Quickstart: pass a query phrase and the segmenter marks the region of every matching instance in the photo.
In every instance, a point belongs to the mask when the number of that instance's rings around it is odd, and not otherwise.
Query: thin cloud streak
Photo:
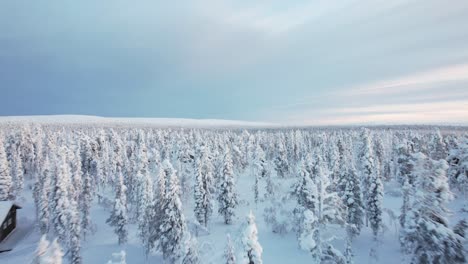
[[[438,102],[430,103],[406,104],[397,104],[377,106],[321,109],[313,111],[307,111],[301,114],[291,116],[283,121],[289,124],[328,125],[373,124],[385,124],[383,123],[400,124],[410,123],[423,124],[441,123],[448,124],[458,124],[465,123],[468,118],[468,100],[461,100],[457,101]]]
[[[400,78],[375,83],[362,87],[352,88],[342,94],[344,95],[383,95],[414,91],[424,90],[435,84],[446,82],[468,80],[468,64],[462,64],[458,65],[452,65],[445,67]]]

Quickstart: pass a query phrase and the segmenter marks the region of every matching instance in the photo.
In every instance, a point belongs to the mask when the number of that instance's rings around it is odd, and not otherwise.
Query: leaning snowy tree
[[[243,251],[241,258],[240,263],[245,264],[262,264],[262,255],[263,249],[258,240],[258,232],[255,221],[255,217],[251,211],[247,217],[247,224],[242,235],[242,239]]]
[[[232,219],[235,215],[235,209],[238,204],[234,175],[232,160],[230,150],[226,147],[224,158],[223,166],[221,175],[222,177],[220,185],[220,189],[218,199],[219,203],[219,207],[218,211],[224,218],[225,224],[232,224]]]
[[[428,158],[422,153],[413,154],[414,160],[414,168],[413,172],[415,180],[415,191],[413,194],[411,208],[406,217],[402,238],[402,246],[407,249],[412,255],[412,263],[461,263],[459,256],[463,256],[463,249],[457,245],[460,243],[460,236],[450,229],[448,224],[447,215],[449,211],[446,204],[452,199],[452,194],[449,189],[448,180],[446,174],[448,166],[445,160],[434,161]]]

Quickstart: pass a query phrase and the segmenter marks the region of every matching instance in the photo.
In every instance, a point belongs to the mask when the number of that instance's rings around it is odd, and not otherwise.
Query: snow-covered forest
[[[33,228],[11,251],[0,254],[0,263],[74,263],[252,263],[256,264],[293,263],[466,263],[467,194],[468,188],[468,132],[463,128],[410,127],[362,128],[229,128],[159,128],[125,125],[74,125],[19,122],[1,124],[0,129],[0,201],[14,201],[23,207],[19,212],[19,232],[23,221],[31,220]]]

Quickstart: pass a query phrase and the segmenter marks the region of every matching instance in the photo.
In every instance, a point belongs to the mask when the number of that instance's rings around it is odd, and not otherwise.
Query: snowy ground
[[[278,235],[271,232],[269,227],[264,223],[263,214],[264,204],[260,203],[257,209],[253,202],[253,196],[248,173],[238,179],[238,188],[242,202],[237,211],[237,218],[233,225],[224,225],[220,216],[216,214],[216,207],[210,227],[210,235],[200,235],[198,239],[203,263],[222,263],[226,240],[226,234],[230,233],[235,241],[238,236],[245,217],[251,209],[255,214],[259,231],[259,240],[264,250],[263,258],[265,264],[298,263],[310,263],[311,259],[308,253],[299,249],[296,235],[292,232],[284,236]],[[127,254],[127,263],[137,264],[152,263],[164,263],[160,255],[145,257],[144,251],[138,238],[135,224],[130,227],[129,243],[124,246],[119,246],[112,228],[105,223],[110,213],[109,209],[95,201],[92,208],[92,219],[95,226],[96,232],[88,237],[82,247],[83,263],[88,264],[106,263],[113,253],[125,250]],[[0,253],[0,263],[9,264],[30,263],[40,237],[39,232],[32,227],[35,216],[31,193],[27,192],[22,203],[23,209],[19,210],[19,226],[5,242],[0,244],[0,249],[13,248],[11,252]],[[384,217],[386,228],[379,250],[379,259],[377,263],[387,264],[399,263],[403,259],[398,241],[398,223],[392,220],[388,213],[384,213]],[[364,228],[362,234],[352,243],[355,256],[355,263],[376,263],[369,260],[369,253],[372,239],[371,228]],[[383,206],[398,215],[401,202],[401,198],[396,196],[397,190],[396,185],[391,182],[386,184],[386,194]],[[452,212],[456,213],[452,217],[452,223],[461,218],[467,218],[467,213],[460,212],[461,207],[466,205],[466,199],[460,198],[451,203]],[[192,200],[190,194],[184,205],[186,217],[190,220],[194,219],[192,207]],[[329,232],[339,237],[344,235],[341,227],[331,227]],[[343,251],[342,238],[334,246]],[[285,191],[289,186],[290,182],[286,181],[282,187]]]

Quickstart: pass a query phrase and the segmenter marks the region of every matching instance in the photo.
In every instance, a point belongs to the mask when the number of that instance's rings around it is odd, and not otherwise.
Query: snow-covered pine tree
[[[431,159],[435,160],[439,160],[441,159],[445,160],[447,157],[447,147],[444,141],[440,131],[441,130],[437,129],[431,135],[429,143],[429,155]]]
[[[92,179],[89,173],[86,171],[82,178],[82,186],[79,198],[78,205],[81,215],[81,228],[83,231],[84,238],[92,230],[91,213],[91,206],[93,199],[93,193],[94,189],[92,185]]]
[[[60,147],[58,155],[59,159],[57,159],[57,169],[55,177],[53,177],[53,184],[52,182],[53,189],[51,195],[51,202],[49,203],[50,209],[52,213],[52,220],[54,232],[58,239],[62,244],[67,244],[70,225],[68,210],[70,210],[70,197],[69,193],[70,185],[70,169],[66,157],[67,150],[66,147]]]
[[[342,198],[343,203],[345,207],[345,220],[348,226],[351,237],[359,235],[363,224],[364,208],[362,198],[361,185],[359,177],[354,167],[355,166],[350,166],[347,171],[346,176],[343,180],[345,189]]]
[[[13,194],[12,192],[13,197],[17,198],[21,195],[24,185],[24,176],[23,159],[21,155],[21,153],[15,146],[10,149],[14,152],[9,154],[12,156],[11,161],[11,172],[13,184]]]
[[[201,263],[198,251],[198,243],[195,237],[189,235],[185,242],[185,254],[183,259],[182,260],[182,264],[197,264]]]
[[[307,169],[305,160],[301,160],[299,166],[299,182],[296,184],[294,192],[295,196],[297,197],[298,203],[301,206],[305,209],[309,209],[313,212],[315,211],[318,204],[318,193],[317,186],[312,179]]]
[[[140,228],[140,232],[142,232],[141,226],[144,225],[146,211],[153,201],[153,182],[149,174],[149,162],[147,154],[147,149],[143,141],[143,134],[144,133],[140,132],[138,138],[138,153],[136,157],[136,172],[134,190],[134,199],[133,199],[135,211],[134,210],[135,215],[134,216]]]
[[[313,263],[321,263],[322,255],[322,242],[321,238],[319,220],[313,212],[312,210],[306,209],[303,214],[303,221],[301,229],[301,233],[299,237],[299,244],[302,250],[309,252],[311,254]]]
[[[45,156],[44,163],[40,167],[42,170],[37,177],[36,183],[34,184],[33,193],[36,209],[36,216],[38,220],[38,224],[41,234],[47,234],[49,230],[50,219],[49,202],[49,197],[51,190],[51,180],[54,170],[51,166],[48,155]]]
[[[262,257],[263,249],[258,240],[258,232],[255,221],[255,218],[251,210],[247,218],[247,223],[242,235],[241,240],[243,247],[243,251],[241,256],[240,263],[245,264],[263,264]]]
[[[369,204],[372,204],[373,198],[370,198],[371,194],[371,182],[376,180],[372,179],[377,177],[378,173],[376,168],[375,163],[371,140],[370,133],[368,129],[363,129],[360,136],[361,143],[360,148],[358,151],[359,163],[359,167],[361,174],[361,181],[363,193],[363,197],[365,202],[366,216],[366,226],[371,215]]]
[[[366,204],[367,216],[370,226],[376,239],[380,231],[382,231],[383,225],[382,215],[383,209],[383,198],[384,194],[383,189],[383,185],[380,174],[375,171],[369,175],[368,184],[368,191]]]
[[[106,221],[110,226],[114,227],[114,231],[118,237],[118,243],[121,245],[126,243],[128,238],[127,224],[128,222],[127,206],[126,191],[126,186],[124,185],[123,176],[120,166],[117,169],[117,173],[116,192],[114,204],[112,212],[110,216]]]
[[[70,207],[67,213],[68,215],[69,228],[68,233],[68,246],[70,254],[70,264],[82,264],[81,251],[81,235],[80,218],[78,212],[78,208],[77,201],[71,200],[70,203]]]
[[[52,213],[52,221],[54,225],[54,232],[61,243],[67,246],[67,247],[70,252],[70,262],[73,264],[80,264],[81,262],[80,249],[81,251],[80,220],[78,213],[77,201],[70,200],[71,198],[70,192],[71,188],[71,175],[70,166],[67,158],[68,149],[65,147],[60,147],[58,155],[59,159],[57,160],[58,164],[56,175],[53,182],[53,189],[51,195],[51,201],[49,205]]]
[[[32,262],[32,264],[43,264],[45,259],[45,254],[46,254],[49,247],[50,242],[47,239],[45,235],[43,235],[39,241],[37,249],[36,249],[34,258]]]
[[[178,177],[173,170],[168,185],[167,194],[165,197],[163,205],[163,214],[161,223],[159,227],[160,228],[159,233],[161,237],[159,238],[160,246],[164,259],[170,263],[177,263],[184,254],[183,250],[184,246],[184,240],[187,235],[187,229],[184,216],[182,210],[182,206],[180,198],[180,189]]]
[[[307,209],[303,212],[302,225],[299,237],[299,243],[302,249],[310,252],[313,258],[316,263],[332,263],[336,260],[343,261],[342,254],[331,246],[322,236],[325,232],[327,223],[342,223],[342,205],[341,200],[331,186],[328,170],[325,166],[320,155],[316,152],[314,156],[314,163],[311,169],[313,182],[316,187],[316,203],[313,210]]]
[[[227,234],[227,241],[224,253],[225,264],[236,264],[236,262],[235,249],[231,239],[230,234]]]
[[[313,173],[311,176],[313,179],[317,187],[317,205],[315,211],[315,213],[321,225],[324,225],[328,223],[342,223],[343,221],[342,217],[343,207],[341,200],[338,195],[333,189],[330,181],[329,172],[325,166],[320,155],[316,154],[315,157],[315,162],[312,169]]]
[[[449,166],[448,175],[451,186],[461,191],[466,195],[468,192],[468,137],[460,137],[457,141],[457,146],[452,149],[450,149],[449,154]]]
[[[206,146],[202,146],[200,151],[201,157],[199,158],[196,175],[194,190],[195,206],[194,210],[196,218],[201,225],[207,227],[209,221],[213,210],[213,199],[212,195],[213,175],[213,166],[209,156],[208,149]]]
[[[141,232],[141,238],[145,247],[145,253],[148,254],[153,250],[160,247],[160,242],[158,243],[159,240],[162,235],[160,229],[165,213],[165,204],[167,200],[168,190],[169,186],[169,182],[171,175],[176,172],[168,159],[164,160],[159,168],[155,185],[155,195],[154,200],[152,204],[146,212],[145,224],[142,226],[142,230],[146,230]]]
[[[430,159],[422,153],[413,154],[414,164],[413,176],[415,180],[415,191],[412,195],[410,210],[407,214],[402,236],[402,244],[412,255],[412,263],[463,263],[457,262],[462,254],[456,245],[460,242],[459,237],[453,230],[449,228],[447,217],[448,212],[447,205],[448,201],[452,199],[452,194],[449,189],[446,173],[448,166],[446,162],[442,160],[436,161]]]
[[[414,180],[411,176],[412,167],[411,156],[412,151],[411,150],[408,142],[404,140],[404,142],[397,145],[395,150],[396,154],[395,161],[396,159],[396,170],[395,168],[396,177],[398,181],[402,186],[406,180],[404,179],[408,179],[408,184],[413,184]]]
[[[80,149],[80,145],[75,145],[73,151],[69,151],[69,161],[71,169],[71,184],[72,182],[71,188],[72,186],[71,198],[76,201],[78,201],[82,192],[82,182],[83,184],[82,177],[82,167],[80,155],[81,151]]]
[[[8,200],[12,198],[13,190],[13,185],[12,178],[10,172],[10,168],[5,151],[4,139],[3,134],[0,133],[0,201],[4,201]]]
[[[275,167],[278,177],[283,178],[287,177],[288,176],[289,168],[289,164],[288,159],[287,152],[284,141],[284,137],[278,137],[277,139],[276,148],[277,146],[276,152],[276,156],[274,160]]]
[[[374,134],[373,143],[373,152],[375,157],[374,162],[375,162],[376,172],[381,175],[383,175],[385,163],[385,153],[384,146],[381,134]]]
[[[40,240],[32,263],[35,264],[62,264],[63,252],[56,238],[51,244],[46,238],[44,234]]]
[[[222,172],[221,186],[220,186],[218,199],[219,203],[219,207],[218,211],[224,218],[225,224],[231,224],[233,219],[235,216],[235,209],[238,204],[237,194],[234,177],[233,164],[229,148],[226,148],[225,151]]]
[[[466,219],[462,219],[454,226],[453,231],[456,235],[456,240],[451,249],[453,253],[451,253],[455,256],[452,258],[455,263],[466,263],[467,260],[465,255],[464,246],[466,242],[466,230],[468,229],[468,225]]]

